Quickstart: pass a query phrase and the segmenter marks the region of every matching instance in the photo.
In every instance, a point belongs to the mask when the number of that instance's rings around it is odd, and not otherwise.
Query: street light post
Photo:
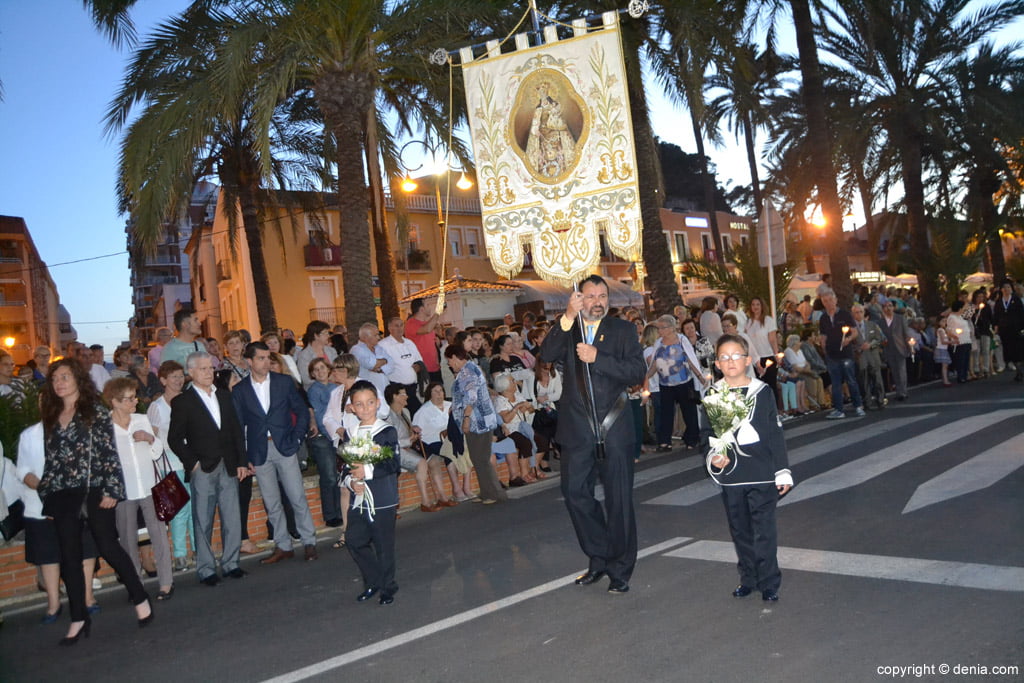
[[[420,145],[430,154],[439,170],[435,172],[434,188],[435,202],[437,213],[437,220],[442,242],[442,251],[441,284],[447,279],[447,254],[448,248],[447,201],[443,210],[440,188],[439,176],[443,173],[445,177],[446,187],[446,198],[450,189],[450,180],[452,171],[460,171],[461,175],[455,186],[461,190],[468,190],[474,186],[467,176],[464,169],[453,169],[448,162],[449,155],[446,155],[443,167],[436,163],[439,146],[418,140],[413,140],[404,144],[399,150],[399,160],[405,170],[405,176],[401,184],[401,189],[407,193],[415,191],[419,185],[412,179],[412,174],[424,168],[425,162],[411,169],[404,161],[404,154],[411,145]],[[443,307],[444,295],[443,286],[439,289],[438,302],[438,311]],[[408,282],[409,256],[407,252],[406,259],[407,282]]]

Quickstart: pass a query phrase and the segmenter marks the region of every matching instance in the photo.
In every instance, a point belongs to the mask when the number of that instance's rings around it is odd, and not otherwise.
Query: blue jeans
[[[843,404],[842,383],[846,382],[853,404],[855,408],[862,408],[863,404],[856,377],[856,366],[853,359],[837,359],[827,358],[826,363],[831,383],[831,389],[833,408],[841,412]]]
[[[190,499],[174,518],[169,523],[173,552],[173,557],[177,559],[185,558],[187,554],[187,537],[192,535],[192,503]],[[180,481],[184,482],[185,478],[183,470],[175,470]],[[193,536],[193,550],[196,546]]]
[[[336,450],[331,439],[321,434],[308,440],[307,444],[309,452],[317,466],[319,474],[319,484],[322,516],[325,522],[342,519],[339,483],[338,479]]]

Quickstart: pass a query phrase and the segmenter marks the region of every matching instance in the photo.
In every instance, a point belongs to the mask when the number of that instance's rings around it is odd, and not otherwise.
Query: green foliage
[[[948,304],[955,300],[967,277],[979,269],[985,245],[984,240],[969,230],[969,226],[964,221],[932,219],[931,242],[929,250],[929,257],[925,263],[915,264],[919,279],[926,278],[935,283],[940,300]]]
[[[1016,282],[1020,282],[1024,281],[1024,257],[1020,256],[1015,256],[1006,260],[1006,274]]]
[[[735,273],[724,265],[704,258],[689,257],[684,263],[684,275],[706,282],[711,289],[735,294],[743,306],[755,297],[761,298],[769,306],[769,287],[768,268],[761,268],[755,244],[751,241],[744,245],[734,246],[732,253],[732,261],[735,266]],[[800,261],[799,251],[791,240],[787,240],[788,261],[784,264],[774,268],[776,302],[780,307],[788,293],[790,284]]]
[[[0,444],[2,444],[4,455],[12,460],[16,459],[16,451],[18,439],[22,431],[29,426],[39,421],[40,417],[39,408],[39,389],[33,381],[20,385],[15,392],[4,396],[0,396]]]

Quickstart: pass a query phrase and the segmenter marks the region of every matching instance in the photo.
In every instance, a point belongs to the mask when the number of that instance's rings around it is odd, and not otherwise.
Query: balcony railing
[[[338,267],[340,264],[341,246],[334,245],[318,246],[320,245],[309,244],[304,247],[305,266],[308,268],[313,267]]]
[[[26,307],[26,302],[24,301],[12,300],[0,299],[0,307]]]
[[[396,269],[402,271],[408,270],[413,271],[418,271],[431,270],[431,263],[430,252],[423,250],[413,249],[404,254],[400,252],[395,253],[396,265]]]
[[[333,325],[338,324],[343,322],[345,318],[345,310],[343,307],[337,308],[313,308],[309,309],[309,320],[318,320]]]

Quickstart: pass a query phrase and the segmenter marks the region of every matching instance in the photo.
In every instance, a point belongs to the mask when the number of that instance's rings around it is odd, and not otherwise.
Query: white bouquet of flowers
[[[715,436],[710,438],[709,462],[718,468],[717,462],[721,462],[723,468],[728,461],[723,462],[721,458],[728,458],[727,452],[731,447],[738,449],[735,432],[742,422],[750,416],[754,407],[754,397],[748,397],[740,390],[715,386],[704,396],[703,405]]]
[[[341,458],[349,465],[375,465],[393,457],[393,452],[391,448],[377,444],[369,433],[364,433],[356,436],[349,441],[340,445],[338,451]],[[366,510],[371,521],[375,513],[375,509],[372,492],[369,487],[364,486],[362,493],[357,494],[353,504],[356,509]],[[361,478],[352,480],[362,482]]]

